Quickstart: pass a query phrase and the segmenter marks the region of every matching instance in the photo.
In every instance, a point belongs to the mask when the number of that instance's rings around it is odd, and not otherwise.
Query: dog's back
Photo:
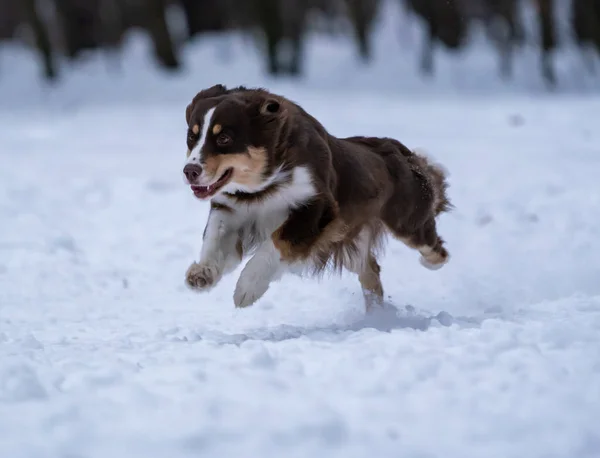
[[[413,193],[419,194],[424,193],[433,197],[432,206],[436,216],[443,212],[449,211],[452,207],[447,192],[448,187],[446,171],[439,164],[435,163],[421,152],[411,150],[399,141],[388,137],[374,137],[355,136],[340,139],[345,142],[361,146],[384,159],[391,177],[395,182],[404,181],[408,192],[413,187]],[[406,172],[407,168],[412,172],[412,176],[407,176]],[[421,185],[422,181],[426,182],[425,189]],[[419,185],[419,189],[414,188]],[[420,176],[425,179],[417,178]]]

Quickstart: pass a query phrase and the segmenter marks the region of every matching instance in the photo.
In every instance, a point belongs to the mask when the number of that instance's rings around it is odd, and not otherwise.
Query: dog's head
[[[186,108],[187,136],[187,161],[183,170],[186,180],[197,197],[201,199],[209,199],[222,192],[257,192],[263,189],[270,178],[275,166],[274,159],[277,140],[286,117],[286,100],[263,90],[242,88],[228,89],[221,85],[216,85],[198,93]]]

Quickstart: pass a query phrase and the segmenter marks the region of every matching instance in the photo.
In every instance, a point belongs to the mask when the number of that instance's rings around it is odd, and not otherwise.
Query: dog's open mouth
[[[204,199],[211,197],[221,188],[228,182],[231,177],[233,172],[233,168],[228,168],[224,173],[216,182],[208,186],[204,186],[192,185],[191,188],[197,198]]]

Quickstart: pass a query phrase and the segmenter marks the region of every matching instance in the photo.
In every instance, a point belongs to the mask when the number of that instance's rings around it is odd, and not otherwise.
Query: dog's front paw
[[[191,288],[197,290],[207,290],[214,286],[220,280],[220,272],[217,266],[213,264],[201,264],[194,262],[189,267],[186,274],[186,284]]]
[[[247,307],[253,304],[261,297],[265,294],[269,287],[269,283],[257,276],[251,275],[247,272],[242,272],[242,274],[238,280],[234,293],[234,305],[239,308]]]

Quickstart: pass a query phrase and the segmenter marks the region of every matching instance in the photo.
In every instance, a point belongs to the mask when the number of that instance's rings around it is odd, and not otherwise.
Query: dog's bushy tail
[[[452,211],[453,207],[448,195],[448,172],[445,167],[437,163],[421,149],[416,149],[412,151],[412,159],[418,166],[428,177],[433,187],[434,197],[434,212],[436,216],[443,212],[447,212]]]

